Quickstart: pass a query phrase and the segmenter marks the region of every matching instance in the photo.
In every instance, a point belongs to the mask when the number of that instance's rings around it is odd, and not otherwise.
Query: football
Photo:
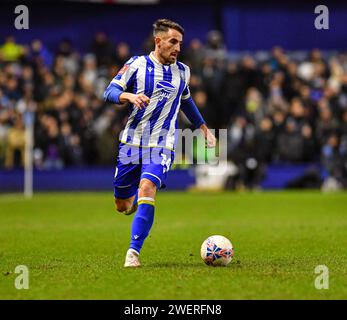
[[[233,257],[234,253],[233,246],[229,239],[223,236],[219,235],[214,235],[209,237],[202,243],[201,248],[201,257],[206,264],[212,266],[225,266],[230,263]]]

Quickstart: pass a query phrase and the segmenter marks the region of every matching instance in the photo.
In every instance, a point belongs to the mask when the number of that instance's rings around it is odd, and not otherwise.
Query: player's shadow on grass
[[[166,262],[158,262],[156,263],[152,263],[146,264],[143,266],[150,268],[194,268],[205,267],[207,266],[203,264],[205,263],[193,262],[188,263]]]
[[[236,270],[243,267],[241,265],[238,261],[233,263],[231,263],[226,266],[222,266],[210,267],[205,264],[206,263],[200,262],[191,262],[183,263],[185,262],[180,263],[176,262],[161,262],[147,263],[143,265],[145,269],[146,268],[162,269],[169,268],[183,268],[187,269],[188,268],[192,268],[196,269],[199,268],[203,269],[207,268],[218,269],[224,269],[224,268]]]

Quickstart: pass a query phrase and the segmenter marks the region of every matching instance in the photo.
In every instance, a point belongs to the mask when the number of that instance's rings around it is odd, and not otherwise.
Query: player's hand
[[[205,124],[202,124],[200,128],[202,131],[205,137],[206,143],[207,148],[213,148],[217,145],[216,144],[217,141],[215,137]]]
[[[206,135],[206,144],[207,148],[212,148],[216,147],[216,144],[217,140],[213,134],[212,134],[210,130],[207,130]]]
[[[137,107],[137,108],[142,109],[148,106],[150,99],[144,94],[134,94],[130,97],[129,102],[131,103]]]

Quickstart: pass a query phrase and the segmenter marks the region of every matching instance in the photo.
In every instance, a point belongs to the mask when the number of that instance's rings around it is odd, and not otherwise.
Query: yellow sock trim
[[[155,204],[155,202],[154,201],[146,200],[139,200],[138,203],[138,205],[143,204],[148,204],[154,206]]]

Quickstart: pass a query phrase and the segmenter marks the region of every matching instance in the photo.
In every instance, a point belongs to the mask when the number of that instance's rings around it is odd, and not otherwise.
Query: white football
[[[233,246],[229,239],[223,236],[219,235],[211,236],[204,241],[201,246],[201,257],[207,265],[216,266],[225,266],[230,263],[233,257],[234,253]]]

